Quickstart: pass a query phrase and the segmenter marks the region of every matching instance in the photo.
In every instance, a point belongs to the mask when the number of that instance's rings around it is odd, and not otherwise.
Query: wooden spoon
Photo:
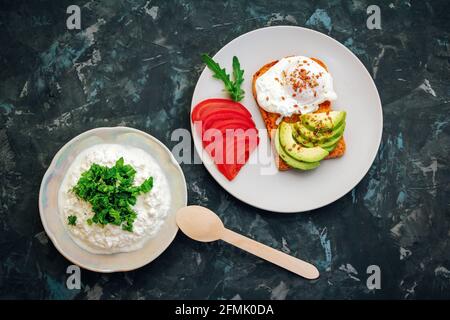
[[[176,220],[179,227],[186,235],[195,240],[203,242],[208,242],[215,241],[220,239],[246,251],[308,279],[315,279],[319,277],[319,272],[317,268],[311,264],[277,250],[225,228],[219,217],[213,212],[205,207],[197,206],[188,206],[179,210],[176,215]]]

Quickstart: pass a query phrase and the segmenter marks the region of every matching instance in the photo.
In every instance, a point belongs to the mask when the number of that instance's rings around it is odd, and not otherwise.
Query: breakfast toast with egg
[[[258,106],[270,138],[273,142],[273,137],[278,127],[278,121],[280,114],[276,113],[272,113],[268,112],[259,106],[257,97],[256,84],[256,80],[279,61],[273,61],[261,67],[253,76],[252,85],[252,89],[253,95]],[[345,152],[346,146],[343,136],[337,144],[336,148],[330,152],[326,159],[336,158],[341,157]],[[276,163],[277,167],[280,171],[285,171],[290,169],[291,167],[274,151],[276,159]],[[319,109],[314,113],[327,112],[332,111],[330,101],[326,101],[319,105]],[[298,115],[294,115],[290,117],[286,117],[282,120],[289,122],[298,121]],[[327,70],[328,70],[325,64],[320,60],[315,58],[311,58]]]

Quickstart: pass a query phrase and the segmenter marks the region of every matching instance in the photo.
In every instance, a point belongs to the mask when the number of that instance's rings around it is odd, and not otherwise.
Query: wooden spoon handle
[[[246,237],[228,229],[225,229],[222,235],[221,239],[239,248],[277,265],[301,276],[308,279],[315,279],[319,277],[319,270],[313,265],[268,246],[254,240]]]

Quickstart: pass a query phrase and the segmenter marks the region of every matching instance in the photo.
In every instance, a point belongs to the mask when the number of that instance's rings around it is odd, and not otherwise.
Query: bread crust
[[[272,147],[274,151],[275,158],[277,167],[279,171],[286,171],[292,168],[282,159],[278,155],[273,145],[273,138],[276,131],[278,127],[277,121],[280,116],[280,114],[268,112],[259,106],[257,97],[256,86],[256,80],[278,62],[278,60],[267,63],[263,66],[253,75],[252,84],[252,92],[255,100],[259,108],[262,117],[266,127],[267,131],[272,142]],[[341,157],[345,153],[346,145],[343,136],[338,142],[336,148],[324,159],[329,159]],[[326,112],[331,111],[331,105],[330,101],[326,101],[319,105],[319,109],[314,113]],[[286,117],[282,120],[289,122],[294,122],[298,120],[298,115],[294,115],[290,117]],[[323,66],[327,70],[327,66],[320,60],[316,58],[310,58]]]

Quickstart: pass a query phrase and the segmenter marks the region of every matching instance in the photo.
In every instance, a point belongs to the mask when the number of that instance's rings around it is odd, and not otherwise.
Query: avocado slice
[[[307,139],[301,134],[300,134],[298,129],[296,129],[302,126],[297,123],[294,126],[294,133],[293,135],[295,139],[298,143],[308,147],[320,146],[330,152],[332,152],[327,148],[329,148],[336,144],[342,136],[344,132],[345,127],[345,123],[339,126],[339,127],[334,133],[330,135],[332,137],[328,139],[321,138],[324,140],[322,141],[312,141]]]
[[[296,130],[296,126],[294,124],[293,136],[296,141],[300,144],[306,147],[311,147],[309,148],[316,146],[313,142],[309,141],[304,138],[299,134],[298,130]]]
[[[315,131],[328,131],[333,130],[337,128],[345,121],[346,115],[346,111],[328,111],[330,112],[313,113],[305,114],[301,116],[301,120],[302,124],[310,130]]]
[[[314,145],[318,145],[320,146],[324,143],[337,137],[342,135],[344,131],[345,127],[345,122],[343,123],[337,128],[331,131],[317,132],[319,131],[312,131],[307,128],[299,122],[294,124],[294,128],[297,132],[306,142],[310,142]]]
[[[299,161],[293,158],[287,154],[280,144],[279,133],[279,128],[276,132],[274,139],[275,148],[278,154],[290,167],[301,170],[309,170],[317,168],[320,164],[320,162],[314,162],[306,163],[308,162]]]
[[[322,145],[322,148],[326,150],[330,153],[336,148],[337,144],[338,143],[334,144],[328,147],[323,147]]]
[[[311,147],[311,148],[303,146],[296,141],[293,136],[293,131],[292,125],[286,122],[281,122],[279,128],[279,141],[284,150],[288,155],[297,160],[305,162],[316,162],[321,160],[328,156],[329,152],[319,146]]]
[[[334,146],[333,149],[334,151],[334,149],[341,138],[342,138],[342,134],[340,135],[339,135],[330,140],[320,144],[321,147],[324,148],[328,148]],[[341,132],[343,133],[343,131]]]

